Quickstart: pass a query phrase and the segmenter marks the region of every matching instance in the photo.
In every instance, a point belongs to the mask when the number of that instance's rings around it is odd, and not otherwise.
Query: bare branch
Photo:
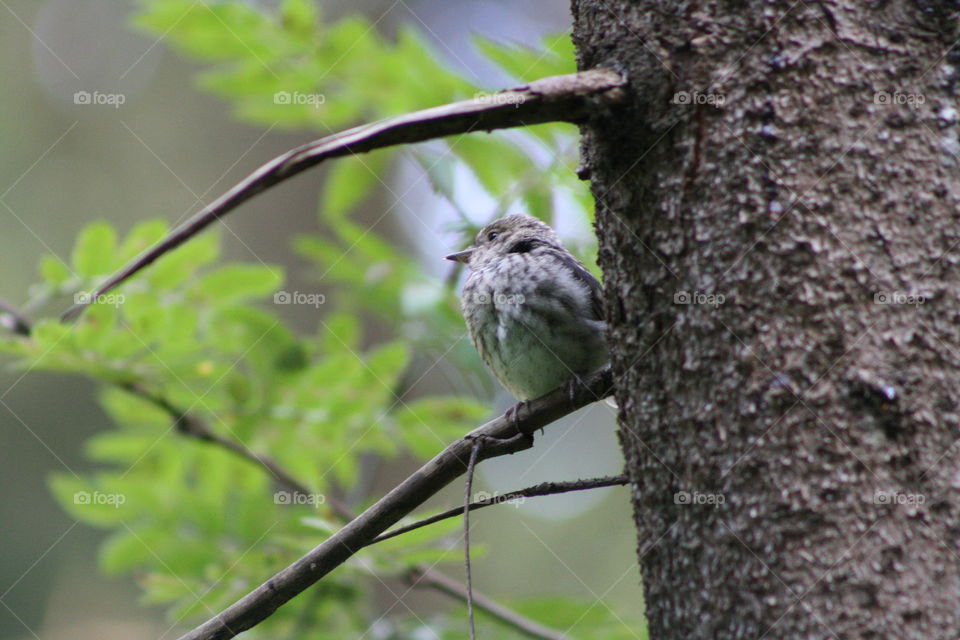
[[[307,554],[277,574],[221,613],[182,636],[181,640],[210,640],[231,638],[263,621],[281,606],[342,564],[361,548],[465,472],[473,444],[479,438],[481,445],[477,459],[481,460],[531,448],[533,441],[533,433],[561,417],[610,394],[612,387],[612,374],[608,367],[587,377],[582,384],[573,389],[561,388],[537,399],[516,405],[512,411],[489,422],[452,444],[393,489],[388,494]]]
[[[547,482],[481,500],[474,501],[469,503],[469,510],[471,511],[499,504],[507,503],[520,498],[524,498],[560,494],[575,491],[580,491],[627,484],[628,480],[626,476],[622,474],[615,476],[608,476],[575,481]],[[440,513],[382,534],[369,543],[374,544],[403,534],[440,521],[464,514],[464,507],[459,506]]]
[[[556,630],[549,628],[518,614],[514,611],[506,608],[480,593],[474,592],[473,597],[475,607],[529,637],[541,640],[572,640],[569,636]],[[424,572],[417,569],[408,573],[408,581],[415,587],[427,586],[458,600],[467,600],[467,591],[464,586],[444,575],[436,572]]]
[[[292,491],[306,494],[310,493],[309,489],[294,478],[269,457],[252,452],[242,444],[216,434],[200,419],[179,409],[167,400],[154,394],[137,384],[126,384],[121,387],[162,409],[174,420],[177,430],[181,435],[219,446],[245,459],[260,465],[281,484]],[[554,630],[539,624],[500,604],[481,593],[473,592],[473,600],[477,608],[530,636],[542,640],[556,640],[566,637]],[[429,586],[450,597],[466,602],[466,592],[464,588],[443,573],[425,564],[416,564],[410,568],[407,575],[409,580],[416,576],[417,586]],[[343,521],[348,522],[356,516],[349,507],[339,500],[328,497],[326,502]],[[545,495],[546,486],[557,486],[575,483],[544,483],[502,497],[529,492],[529,495]],[[377,539],[370,544],[431,523],[424,520]],[[471,509],[489,505],[471,503]],[[568,488],[551,492],[558,493],[577,489]],[[453,515],[463,513],[463,507],[459,507]],[[578,481],[585,484],[591,481]],[[433,521],[441,519],[434,516]]]
[[[8,303],[5,299],[0,298],[0,326],[18,335],[25,336],[29,336],[31,329],[30,321],[16,308]]]
[[[543,78],[526,85],[480,98],[453,103],[389,118],[322,138],[289,151],[260,167],[99,286],[88,299],[93,300],[122,283],[238,206],[258,194],[328,159],[403,144],[415,143],[456,134],[526,126],[557,121],[578,123],[584,121],[598,106],[622,100],[624,81],[618,73],[604,69],[596,69],[573,74]],[[74,304],[64,315],[64,320],[77,317],[89,302]]]
[[[265,468],[272,477],[281,485],[294,492],[306,494],[310,493],[309,489],[293,477],[270,458],[254,452],[238,442],[221,436],[210,429],[208,425],[199,418],[178,408],[164,398],[154,394],[138,383],[126,383],[119,385],[124,389],[163,410],[171,417],[178,432],[188,437],[215,444],[239,456]]]

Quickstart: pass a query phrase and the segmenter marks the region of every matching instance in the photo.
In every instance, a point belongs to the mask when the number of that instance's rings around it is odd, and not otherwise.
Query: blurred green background
[[[156,217],[176,224],[271,157],[317,136],[311,132],[282,131],[238,123],[225,102],[197,89],[194,77],[200,67],[169,51],[164,41],[131,31],[128,24],[133,7],[123,0],[0,0],[0,66],[6,85],[0,97],[0,221],[0,295],[17,306],[27,300],[39,257],[46,252],[67,257],[78,231],[93,219],[106,219],[123,233],[139,221]],[[140,606],[134,578],[105,578],[97,571],[97,546],[104,534],[72,520],[54,503],[46,483],[51,472],[81,473],[93,467],[83,456],[82,442],[109,424],[96,403],[93,384],[81,378],[5,370],[0,373],[0,517],[4,538],[0,553],[0,634],[6,638],[175,638],[160,610]],[[491,508],[476,515],[473,539],[489,550],[475,565],[475,587],[493,596],[564,594],[635,612],[641,600],[630,509],[626,488],[530,500],[521,505]],[[471,33],[535,46],[542,36],[569,28],[568,6],[562,0],[323,2],[326,20],[360,10],[389,38],[401,24],[421,30],[443,63],[480,85],[495,87],[508,81],[471,45]],[[539,482],[620,472],[612,410],[601,403],[550,428],[533,450],[482,464],[478,482],[483,489],[501,492]],[[317,230],[317,201],[327,167],[311,171],[255,199],[230,216],[222,235],[228,259],[286,265],[289,290],[313,288],[305,263],[289,249],[292,235]],[[463,241],[451,231],[447,247],[418,232],[411,211],[435,222],[439,230],[454,216],[418,175],[419,167],[410,162],[391,174],[384,192],[367,200],[357,218],[378,217],[384,208],[394,206],[384,223],[430,272],[447,273],[442,257]],[[81,87],[125,95],[121,106],[75,104],[74,93]],[[398,460],[372,479],[384,491],[413,467],[411,460]],[[283,310],[298,329],[313,331],[315,308],[291,305]],[[434,594],[406,594],[403,601],[414,610],[429,610],[449,604]],[[445,390],[450,384],[441,366],[420,384]],[[430,504],[453,507],[461,497],[459,484]],[[572,221],[561,230],[568,237],[590,233],[584,222]],[[63,311],[63,301],[30,311],[35,319]],[[396,597],[385,589],[376,607],[386,611]],[[444,569],[460,579],[463,569],[456,563]],[[395,206],[392,193],[403,194],[403,206]],[[510,401],[501,393],[501,409]]]

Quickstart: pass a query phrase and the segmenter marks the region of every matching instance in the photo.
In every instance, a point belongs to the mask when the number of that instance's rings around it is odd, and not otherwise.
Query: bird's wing
[[[602,293],[602,288],[596,277],[578,260],[568,252],[564,251],[555,252],[556,257],[562,261],[566,266],[570,268],[574,278],[583,284],[587,287],[590,300],[590,308],[595,320],[605,321]]]
[[[524,238],[516,242],[508,249],[508,253],[526,253],[538,246],[543,247],[547,253],[559,261],[568,268],[575,279],[586,286],[590,300],[590,311],[594,320],[603,321],[605,320],[601,285],[594,275],[587,270],[585,266],[571,254],[563,248],[542,240],[531,238]]]

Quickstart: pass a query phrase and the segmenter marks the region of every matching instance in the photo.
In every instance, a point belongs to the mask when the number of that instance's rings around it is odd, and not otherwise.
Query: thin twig
[[[539,640],[571,640],[570,636],[554,629],[544,626],[505,607],[478,592],[473,594],[473,599],[477,609],[487,614],[529,637]],[[412,586],[429,586],[442,593],[461,601],[466,600],[466,588],[443,574],[435,572],[422,572],[415,570],[408,573],[408,580]]]
[[[263,165],[208,205],[161,241],[137,257],[93,291],[88,299],[95,300],[198,233],[252,197],[330,158],[350,155],[401,144],[409,144],[464,133],[534,125],[549,122],[584,122],[599,104],[610,104],[623,100],[625,80],[618,73],[603,69],[594,69],[573,74],[543,78],[524,86],[483,97],[444,105],[385,119],[375,123],[360,126],[322,138],[289,151]],[[78,316],[89,302],[73,305],[64,315],[64,319],[72,319]]]
[[[221,436],[211,430],[207,424],[196,416],[180,410],[163,397],[154,394],[138,383],[120,383],[121,388],[147,401],[166,412],[173,420],[177,431],[181,434],[198,440],[215,444],[266,469],[279,484],[296,493],[310,493],[308,488],[290,475],[270,458],[254,452],[238,442]]]
[[[575,481],[547,482],[468,503],[471,511],[506,503],[519,499],[560,494],[575,491],[580,491],[628,484],[628,478],[623,474],[615,476],[608,476]],[[464,514],[464,508],[459,506],[440,513],[389,531],[372,540],[370,544],[374,544],[409,532],[437,522]]]
[[[19,310],[2,298],[0,298],[0,325],[10,331],[18,335],[25,336],[29,336],[31,329],[31,325],[29,321]]]
[[[478,455],[482,446],[481,442],[478,438],[473,444],[466,472],[464,503],[462,511],[464,518],[464,537],[466,589],[466,601],[468,617],[469,640],[475,640],[476,634],[473,606],[472,574],[471,567],[469,534],[470,530],[469,516],[475,466],[477,461]]]

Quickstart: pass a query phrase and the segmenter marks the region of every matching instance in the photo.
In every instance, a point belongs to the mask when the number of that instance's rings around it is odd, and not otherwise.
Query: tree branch
[[[520,87],[477,98],[418,111],[363,125],[319,139],[286,152],[260,167],[103,283],[89,297],[89,301],[73,305],[63,316],[64,320],[76,318],[92,300],[116,287],[238,206],[258,194],[328,159],[396,145],[414,143],[479,130],[489,131],[558,121],[577,123],[584,121],[600,105],[622,101],[625,82],[618,73],[602,68],[566,75],[543,78]]]
[[[31,329],[29,320],[17,309],[2,298],[0,298],[0,325],[10,331],[18,335],[25,336],[29,336]]]
[[[123,388],[162,409],[170,415],[181,435],[219,446],[245,459],[261,466],[281,484],[292,491],[306,494],[310,493],[309,489],[294,478],[269,457],[255,453],[240,443],[215,434],[203,421],[178,409],[167,400],[151,393],[138,384],[125,384]],[[478,609],[531,637],[541,640],[570,639],[554,630],[539,624],[500,604],[481,593],[474,592],[474,602]],[[411,567],[407,575],[408,581],[414,575],[417,579],[415,586],[429,587],[462,602],[466,602],[466,589],[446,575],[424,564],[418,564]],[[326,502],[338,517],[348,523],[357,515],[342,501],[328,496]],[[371,544],[429,524],[442,519],[434,516],[371,541]],[[511,493],[501,497],[520,495],[547,495],[544,491],[547,485],[558,487],[566,483],[544,483],[540,485]],[[555,493],[578,490],[573,487],[551,491]],[[470,510],[490,505],[471,503]],[[454,515],[463,513],[463,507],[453,510]],[[592,481],[577,481],[584,484]]]
[[[547,482],[469,503],[469,511],[476,510],[490,506],[506,503],[519,498],[524,498],[560,494],[575,491],[587,490],[612,486],[624,485],[628,483],[627,477],[623,474],[615,476],[609,476],[573,481]],[[443,520],[464,514],[464,507],[459,506],[387,532],[376,537],[368,544],[374,544]]]
[[[210,640],[231,638],[267,618],[283,604],[341,565],[361,548],[465,472],[471,449],[478,438],[482,444],[477,458],[481,460],[531,448],[533,441],[532,434],[561,417],[610,394],[612,389],[612,375],[609,367],[588,376],[576,389],[560,388],[540,398],[517,405],[511,416],[503,415],[489,422],[449,446],[374,504],[328,539],[216,616],[184,635],[181,640]]]
[[[181,410],[162,397],[156,395],[137,383],[123,383],[119,385],[127,391],[147,401],[166,412],[173,420],[177,431],[183,435],[207,442],[213,443],[239,456],[263,467],[282,485],[294,492],[306,494],[311,493],[307,487],[294,478],[270,458],[256,453],[240,443],[217,434],[204,422],[195,416]]]

